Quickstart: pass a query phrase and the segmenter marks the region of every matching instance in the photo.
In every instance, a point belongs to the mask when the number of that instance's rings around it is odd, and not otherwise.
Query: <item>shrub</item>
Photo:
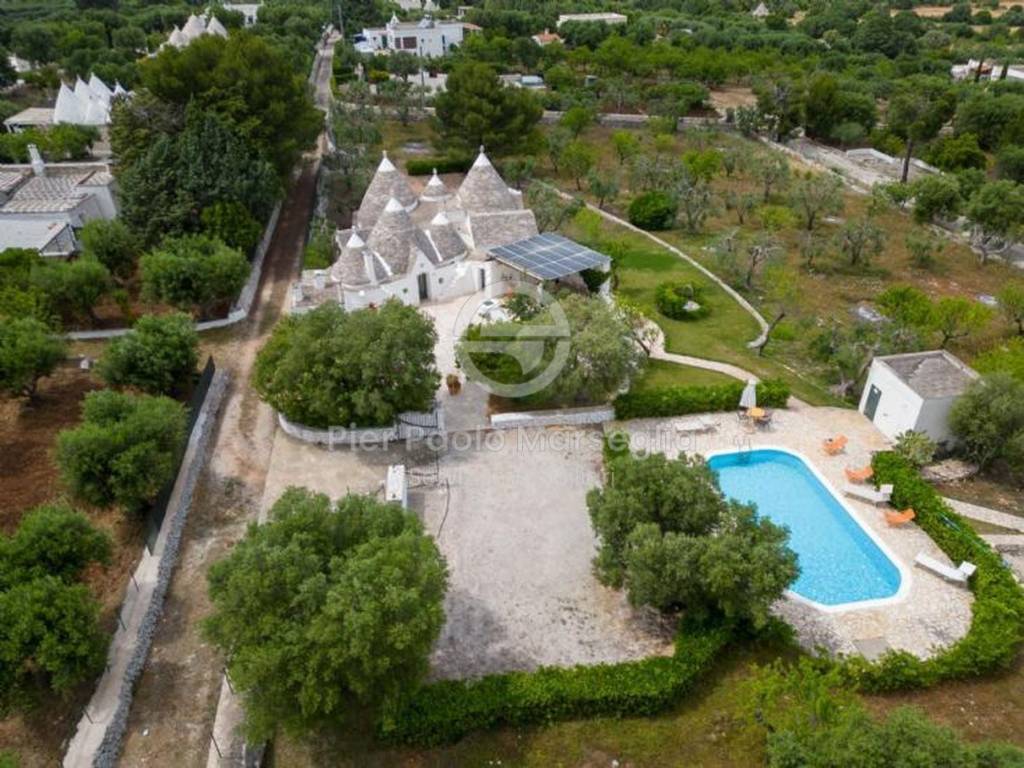
[[[950,413],[950,425],[959,442],[959,448],[970,460],[985,468],[1004,456],[1004,449],[1012,437],[1024,431],[1024,384],[1005,373],[994,373],[972,383],[965,393],[955,402]]]
[[[263,228],[242,203],[219,201],[202,210],[200,218],[204,233],[212,237],[220,239],[230,247],[239,249],[244,253],[250,253],[259,241]]]
[[[731,632],[726,626],[682,627],[676,637],[675,652],[671,657],[653,657],[638,661],[567,668],[546,667],[533,672],[517,672],[487,676],[477,680],[447,680],[425,686],[385,712],[378,722],[377,734],[389,742],[422,745],[434,745],[452,742],[472,731],[503,726],[518,726],[597,716],[617,717],[654,715],[676,703],[693,688],[698,678],[730,640]]]
[[[466,173],[474,161],[474,157],[459,155],[453,156],[439,156],[420,158],[410,158],[406,163],[406,173],[411,176],[419,176],[432,174],[436,170],[438,174],[459,173]]]
[[[440,378],[433,361],[436,335],[432,322],[415,309],[392,298],[380,307],[348,312],[335,304],[324,305],[306,314],[289,316],[275,327],[273,333],[256,358],[252,385],[267,403],[290,420],[315,428],[390,425],[401,411],[424,411],[431,407]]]
[[[32,317],[0,318],[0,394],[31,397],[34,393],[39,379],[50,374],[66,354],[66,343],[41,321]]]
[[[57,442],[57,461],[64,480],[76,497],[96,506],[109,506],[116,503],[130,510],[138,510],[155,499],[162,486],[174,476],[185,436],[186,416],[182,405],[166,397],[134,396],[106,390],[86,394],[83,406],[83,422],[78,427],[60,432]]]
[[[628,219],[633,225],[645,230],[662,230],[671,228],[675,221],[677,210],[677,203],[671,195],[662,191],[652,190],[641,194],[632,200],[628,209]]]
[[[932,462],[937,448],[936,444],[926,433],[908,430],[898,434],[894,448],[894,452],[915,468],[920,468]]]
[[[230,247],[220,240],[202,234],[165,239],[159,248],[141,257],[140,264],[143,292],[148,299],[161,301],[186,311],[197,311],[202,315],[207,315],[219,304],[227,303],[237,295],[248,277],[250,266],[242,252]]]
[[[960,187],[956,179],[945,176],[932,175],[923,177],[911,183],[911,189],[914,196],[914,219],[920,223],[928,223],[938,218],[950,219],[956,216],[962,204],[961,192]]]
[[[136,258],[140,249],[138,241],[125,224],[118,220],[93,219],[85,224],[79,235],[84,255],[95,259],[105,266],[113,275],[123,279],[131,276],[135,267]]]
[[[693,320],[705,317],[711,312],[704,299],[704,287],[698,284],[690,282],[663,282],[658,285],[655,292],[655,300],[658,310],[664,315],[670,318],[680,320]]]
[[[58,315],[66,321],[71,321],[85,318],[95,320],[94,307],[110,288],[110,274],[106,267],[94,258],[82,257],[69,262],[52,262],[41,265],[32,271],[31,283],[44,295],[53,315]]]
[[[912,507],[916,513],[916,522],[953,562],[969,561],[978,567],[969,584],[974,595],[971,626],[967,634],[957,642],[926,660],[904,651],[889,652],[876,663],[859,657],[851,657],[840,662],[844,677],[861,690],[868,692],[894,691],[926,687],[940,682],[992,673],[1012,666],[1024,640],[1024,594],[1011,571],[997,554],[944,501],[940,495],[906,460],[891,452],[876,453],[872,462],[876,482],[893,484],[892,504],[897,508]]]
[[[738,382],[713,386],[683,386],[669,387],[639,392],[627,392],[616,397],[614,404],[616,418],[620,420],[651,417],[667,417],[706,412],[737,410],[744,386],[743,382]],[[764,380],[757,385],[757,398],[759,404],[769,407],[785,407],[790,393],[788,385],[779,380]]]
[[[168,394],[185,389],[196,367],[198,352],[198,335],[190,317],[182,312],[163,316],[142,316],[128,334],[112,340],[99,362],[98,373],[107,384],[114,387],[134,387],[150,394]]]

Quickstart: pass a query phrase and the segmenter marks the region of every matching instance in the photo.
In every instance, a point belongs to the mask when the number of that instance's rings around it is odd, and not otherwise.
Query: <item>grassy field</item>
[[[630,388],[634,392],[651,390],[672,386],[713,386],[734,383],[736,379],[717,372],[660,360],[650,359],[642,375],[633,382]]]

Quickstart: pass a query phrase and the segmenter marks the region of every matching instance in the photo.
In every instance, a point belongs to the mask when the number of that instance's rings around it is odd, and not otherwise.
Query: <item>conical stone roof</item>
[[[487,157],[481,147],[480,152],[458,190],[458,196],[463,206],[470,214],[514,210],[521,207],[521,202],[509,189]]]
[[[387,202],[366,242],[366,247],[379,256],[388,266],[393,274],[403,274],[407,270],[410,260],[410,253],[415,237],[415,227],[410,216],[398,199],[392,197]]]
[[[430,238],[434,245],[441,261],[446,261],[464,255],[467,250],[466,244],[459,235],[444,212],[442,211],[435,216],[431,221],[428,228]]]
[[[356,216],[356,221],[359,227],[367,229],[372,228],[391,198],[396,199],[407,211],[416,205],[417,199],[404,175],[398,171],[385,152],[379,165],[366,191]]]
[[[331,267],[331,278],[349,286],[362,285],[368,282],[365,266],[365,243],[359,235],[354,230],[342,249],[338,259]]]
[[[426,202],[437,202],[445,200],[449,198],[451,194],[443,182],[438,175],[435,168],[431,178],[425,186],[420,196],[421,201]]]

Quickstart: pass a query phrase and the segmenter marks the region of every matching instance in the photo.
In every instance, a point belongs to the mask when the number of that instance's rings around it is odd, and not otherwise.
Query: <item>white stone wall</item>
[[[858,409],[864,413],[872,384],[882,392],[873,420],[876,427],[890,439],[894,439],[901,432],[917,428],[924,400],[905,383],[889,368],[876,359],[872,363]]]

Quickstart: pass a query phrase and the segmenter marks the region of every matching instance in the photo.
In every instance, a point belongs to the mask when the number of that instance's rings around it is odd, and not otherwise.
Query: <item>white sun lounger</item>
[[[674,426],[676,432],[683,434],[707,432],[715,430],[718,426],[718,422],[712,419],[700,416],[675,421]]]
[[[849,483],[844,485],[844,493],[850,496],[875,504],[884,504],[890,501],[894,486],[891,484],[883,484],[877,490],[869,485],[860,485]]]
[[[956,568],[947,565],[923,553],[919,553],[915,559],[915,564],[940,576],[951,582],[961,585],[966,586],[969,578],[977,569],[975,565],[965,561]]]

